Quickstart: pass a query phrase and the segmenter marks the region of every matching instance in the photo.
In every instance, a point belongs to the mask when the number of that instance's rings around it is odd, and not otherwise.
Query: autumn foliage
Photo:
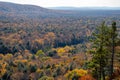
[[[66,74],[65,75],[65,76],[67,80],[71,80],[76,79],[76,80],[83,76],[85,76],[87,73],[87,71],[82,69],[75,69],[71,71],[70,71]]]
[[[83,75],[80,79],[79,77],[79,80],[97,80],[95,79],[90,75],[88,74],[84,76]]]

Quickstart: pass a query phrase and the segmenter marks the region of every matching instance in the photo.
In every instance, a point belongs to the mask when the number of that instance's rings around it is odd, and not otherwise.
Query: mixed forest
[[[73,10],[75,11],[69,10],[67,11],[63,10],[56,10],[46,9],[38,6],[28,5],[24,5],[2,2],[0,2],[0,80],[114,80],[120,80],[120,31],[119,33],[120,27],[120,10]]]

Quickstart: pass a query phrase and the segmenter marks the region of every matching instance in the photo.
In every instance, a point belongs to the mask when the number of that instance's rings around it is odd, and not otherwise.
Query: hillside
[[[70,7],[66,8],[68,7],[48,8],[48,9],[40,7],[41,6],[29,5],[25,5],[12,3],[6,2],[0,2],[0,11],[1,17],[20,17],[18,18],[22,17],[33,18],[35,19],[36,17],[37,19],[40,18],[53,17],[53,18],[57,17],[72,16],[80,16],[78,17],[83,16],[106,16],[119,15],[120,12],[119,8],[95,8],[97,7],[90,8],[86,8],[88,7],[82,8],[83,7],[79,8]],[[65,11],[66,10],[68,11]]]
[[[44,10],[49,11],[46,9],[38,6],[32,5],[25,5],[12,3],[6,2],[0,2],[0,10],[6,12],[22,12],[26,11],[24,12],[30,11],[34,11],[32,12],[36,11],[38,12],[41,11],[46,11]]]
[[[4,17],[8,18],[12,17],[12,18],[16,17],[20,18],[20,17],[24,18],[22,17],[33,18],[39,18],[52,17],[53,15],[53,17],[58,15],[63,13],[61,12],[57,12],[57,11],[44,8],[40,7],[41,6],[29,5],[25,5],[12,3],[6,2],[0,2],[0,12],[1,16],[0,17]]]
[[[57,47],[62,47],[68,45],[82,44],[86,42],[90,36],[92,31],[94,30],[95,26],[99,25],[103,20],[107,20],[105,21],[110,25],[109,23],[113,20],[117,20],[115,21],[119,22],[119,17],[120,11],[118,10],[109,10],[111,11],[100,10],[90,11],[92,10],[80,11],[76,11],[52,10],[43,8],[38,6],[30,5],[24,5],[11,3],[1,2],[0,3],[0,43],[3,45],[0,45],[0,53],[14,53],[20,51],[26,50],[26,49],[33,53],[36,53],[38,49],[46,50],[46,48]],[[117,24],[120,25],[120,23]]]
[[[114,71],[111,76],[116,80],[120,78],[120,41],[119,39],[120,35],[120,10],[98,10],[100,9],[92,10],[91,9],[85,10],[58,10],[48,9],[33,5],[26,5],[11,3],[4,2],[0,2],[0,80],[106,80],[104,79],[109,80],[110,78],[111,71],[110,73],[111,67],[111,58],[112,50],[115,49],[115,54],[114,65],[113,67]],[[114,48],[112,42],[114,42],[115,46]],[[114,41],[112,41],[113,39],[114,37]]]

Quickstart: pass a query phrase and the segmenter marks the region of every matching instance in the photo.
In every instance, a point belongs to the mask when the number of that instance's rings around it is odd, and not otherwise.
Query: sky
[[[37,5],[43,7],[59,7],[57,6],[64,7],[120,7],[120,0],[0,0],[0,1],[9,2],[17,3],[24,4],[28,4]]]

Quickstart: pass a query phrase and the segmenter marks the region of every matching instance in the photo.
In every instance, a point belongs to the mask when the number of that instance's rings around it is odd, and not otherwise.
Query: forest
[[[28,5],[15,4],[11,3],[0,2],[0,80],[119,80],[120,78],[120,34],[119,29],[120,31],[120,10],[77,10],[71,11],[46,9],[38,6]]]

